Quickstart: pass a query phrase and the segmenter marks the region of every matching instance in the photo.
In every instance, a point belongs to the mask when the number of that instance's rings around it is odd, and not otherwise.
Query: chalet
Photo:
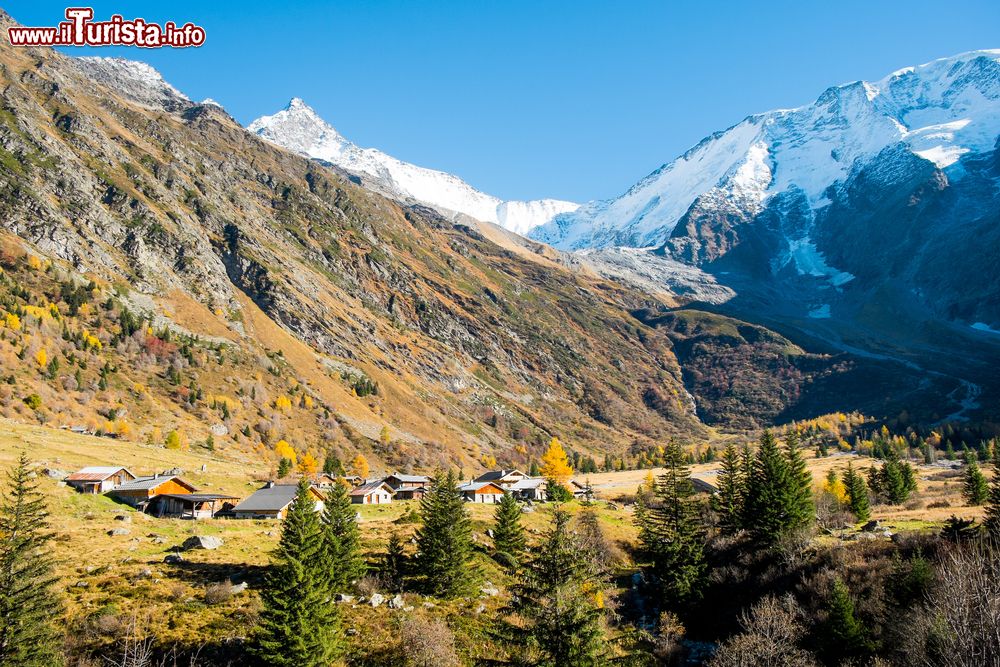
[[[518,470],[506,470],[503,469],[495,471],[488,471],[473,480],[474,483],[493,483],[505,489],[506,489],[529,476]]]
[[[139,477],[118,486],[111,491],[112,496],[130,505],[144,509],[151,499],[158,495],[169,494],[179,495],[193,493],[197,488],[175,475],[158,474],[148,477]]]
[[[506,489],[520,500],[539,502],[543,502],[547,500],[547,487],[546,480],[539,478],[525,477]]]
[[[427,487],[421,486],[417,487],[408,487],[397,489],[393,497],[398,500],[422,500],[429,491]]]
[[[409,475],[397,473],[393,473],[383,479],[397,494],[402,490],[422,488],[426,488],[430,484],[431,480],[429,477],[421,475]]]
[[[88,466],[68,476],[64,481],[70,486],[83,493],[96,494],[106,493],[127,482],[136,479],[135,475],[126,468],[118,466]]]
[[[351,502],[355,504],[386,504],[392,502],[394,492],[391,486],[382,480],[377,480],[361,485],[350,492]]]
[[[506,491],[498,483],[473,481],[459,487],[459,491],[467,502],[492,504],[499,503]]]
[[[692,485],[695,491],[699,493],[706,493],[710,495],[714,495],[718,493],[718,487],[706,481],[692,476],[691,481]]]
[[[297,492],[297,485],[269,483],[231,509],[230,513],[237,518],[264,519],[283,519],[289,507],[295,499]],[[324,508],[324,494],[316,488],[311,486],[310,490],[311,498],[315,501],[314,510],[318,512]]]
[[[574,498],[580,500],[593,500],[593,494],[592,489],[589,489],[587,485],[579,483],[575,480],[571,480],[568,486],[569,489],[572,493]]]
[[[213,518],[220,512],[228,512],[238,503],[239,498],[223,494],[199,493],[188,493],[186,494],[163,494],[156,496],[149,501],[146,509],[147,513],[160,517],[176,517],[186,519],[202,519]]]

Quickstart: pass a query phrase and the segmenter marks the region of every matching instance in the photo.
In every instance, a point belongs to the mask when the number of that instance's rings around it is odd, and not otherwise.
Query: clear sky
[[[751,113],[808,103],[830,85],[858,79],[878,79],[898,68],[969,50],[1000,47],[1000,3],[996,0],[840,0],[833,2],[747,0],[726,2],[663,0],[513,0],[285,2],[174,1],[169,2],[93,2],[97,20],[118,13],[160,23],[192,21],[207,28],[206,46],[189,50],[97,49],[98,54],[129,57],[149,62],[191,99],[214,98],[243,124],[284,107],[292,96],[302,97],[345,136],[359,145],[376,147],[403,160],[457,174],[481,190],[506,198],[554,197],[579,201],[615,196],[710,133],[728,127]],[[56,25],[68,2],[12,0],[2,6],[24,25]]]

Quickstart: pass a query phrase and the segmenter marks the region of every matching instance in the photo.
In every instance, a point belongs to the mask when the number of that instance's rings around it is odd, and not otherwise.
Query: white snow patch
[[[995,329],[984,323],[980,322],[977,322],[973,324],[972,323],[971,328],[975,329],[975,330],[993,334],[1000,335],[1000,330]]]
[[[827,319],[831,318],[831,308],[830,304],[823,304],[808,310],[808,318],[819,319]]]

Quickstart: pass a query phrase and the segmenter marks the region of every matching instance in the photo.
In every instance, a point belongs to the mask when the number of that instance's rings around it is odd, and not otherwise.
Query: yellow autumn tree
[[[275,444],[274,450],[278,457],[288,459],[294,465],[297,463],[297,456],[291,445],[283,439]]]
[[[837,476],[835,472],[831,470],[824,482],[822,489],[835,497],[839,503],[846,504],[848,500],[847,490],[842,480]]]
[[[282,395],[275,399],[274,404],[275,408],[283,412],[288,412],[291,408],[291,401],[286,395]]]
[[[380,442],[387,447],[391,442],[391,433],[388,425],[384,425],[381,430],[379,438]]]
[[[303,456],[301,461],[299,464],[299,469],[303,474],[310,475],[316,473],[319,468],[319,463],[315,457],[310,453],[306,452]]]
[[[35,355],[35,360],[39,367],[45,367],[48,362],[47,354],[44,347],[38,350]]]
[[[15,331],[20,330],[21,326],[20,318],[16,314],[12,313],[7,313],[5,316],[5,321],[6,327],[11,329]]]
[[[568,483],[573,473],[573,469],[569,463],[568,457],[557,437],[553,437],[547,451],[543,456],[541,470],[543,476],[564,485]]]
[[[359,454],[351,461],[350,468],[351,473],[362,478],[367,478],[370,470],[369,465],[366,459],[363,455]]]

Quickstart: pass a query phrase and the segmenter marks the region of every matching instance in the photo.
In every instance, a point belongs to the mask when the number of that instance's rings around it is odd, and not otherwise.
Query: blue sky
[[[367,0],[344,2],[94,2],[97,20],[117,13],[158,22],[194,22],[207,28],[207,42],[202,48],[185,50],[97,49],[98,54],[129,57],[149,62],[192,99],[214,98],[242,123],[283,107],[292,96],[302,97],[349,139],[421,165],[453,172],[479,188],[505,198],[555,197],[580,201],[615,196],[713,131],[725,128],[751,113],[809,103],[827,86],[861,78],[877,79],[898,68],[973,49],[1000,48],[1000,2],[993,0],[906,1],[764,2],[529,0],[430,2]],[[21,24],[52,25],[61,20],[66,3],[16,0],[3,5]]]

